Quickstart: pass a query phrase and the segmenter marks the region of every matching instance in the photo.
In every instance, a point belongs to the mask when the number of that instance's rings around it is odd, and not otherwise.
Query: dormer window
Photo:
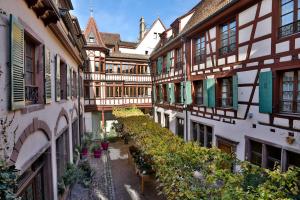
[[[91,32],[88,38],[88,42],[91,43],[95,43],[95,36],[93,32]]]

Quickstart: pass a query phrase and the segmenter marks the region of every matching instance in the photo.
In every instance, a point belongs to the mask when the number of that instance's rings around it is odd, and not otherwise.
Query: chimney
[[[143,16],[140,20],[140,38],[138,39],[142,40],[144,38],[145,32],[145,21]]]

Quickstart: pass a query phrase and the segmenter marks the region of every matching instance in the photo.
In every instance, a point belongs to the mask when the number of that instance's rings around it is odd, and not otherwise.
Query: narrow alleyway
[[[132,163],[128,162],[128,149],[129,145],[125,145],[122,140],[111,144],[108,152],[103,152],[102,157],[99,159],[89,158],[90,164],[95,172],[93,179],[92,184],[90,189],[85,189],[78,185],[74,186],[70,196],[69,196],[68,200],[163,200],[163,197],[157,195],[157,192],[155,188],[155,180],[147,181],[145,183],[145,187],[144,194],[141,194],[141,182],[139,176],[136,175],[134,167]]]

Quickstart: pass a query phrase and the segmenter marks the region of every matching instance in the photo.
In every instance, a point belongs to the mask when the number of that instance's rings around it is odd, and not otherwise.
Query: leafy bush
[[[223,199],[234,200],[245,199],[249,200],[262,199],[299,199],[300,173],[300,169],[291,169],[284,173],[279,170],[272,171],[254,166],[247,162],[238,161],[234,156],[222,152],[216,148],[209,149],[202,147],[195,143],[191,142],[186,143],[167,129],[163,128],[148,117],[142,115],[134,116],[130,110],[128,115],[126,109],[118,109],[113,112],[123,127],[122,131],[130,134],[135,144],[142,153],[151,157],[161,192],[165,194],[168,199],[176,200],[199,199]],[[232,165],[239,164],[240,171],[232,172]],[[131,148],[130,151],[135,150]]]

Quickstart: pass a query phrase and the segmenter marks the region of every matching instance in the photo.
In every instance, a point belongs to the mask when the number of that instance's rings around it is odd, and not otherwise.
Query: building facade
[[[275,163],[279,163],[284,171],[291,165],[300,166],[300,113],[300,100],[299,85],[300,59],[299,8],[298,1],[270,0],[203,0],[183,16],[176,19],[169,29],[162,34],[161,41],[150,57],[154,81],[153,88],[153,99],[155,103],[155,120],[163,126],[169,128],[176,134],[188,141],[196,141],[202,146],[209,147],[216,146],[227,153],[235,153],[240,160],[246,160],[263,167],[272,169]]]
[[[110,131],[111,124],[114,120],[112,114],[113,107],[118,106],[128,106],[135,105],[147,113],[152,108],[151,93],[151,78],[150,69],[148,64],[149,56],[160,40],[159,34],[166,30],[160,19],[157,19],[150,28],[146,30],[144,18],[140,20],[140,38],[138,43],[122,41],[119,34],[100,32],[94,18],[90,16],[84,35],[87,41],[86,51],[89,58],[89,68],[86,69],[84,77],[85,118],[86,132],[97,132],[101,123],[106,124],[106,131]]]
[[[67,163],[73,163],[75,145],[80,145],[80,135],[83,131],[83,122],[84,104],[82,91],[83,83],[83,67],[87,58],[86,53],[83,49],[86,43],[85,39],[81,33],[81,29],[76,18],[68,12],[73,9],[71,1],[67,0],[42,0],[38,1],[20,0],[1,1],[0,0],[0,90],[0,120],[2,125],[6,121],[12,121],[8,131],[9,151],[7,155],[9,162],[19,170],[19,176],[17,194],[23,199],[44,200],[59,200],[58,189],[58,183],[65,171]]]

